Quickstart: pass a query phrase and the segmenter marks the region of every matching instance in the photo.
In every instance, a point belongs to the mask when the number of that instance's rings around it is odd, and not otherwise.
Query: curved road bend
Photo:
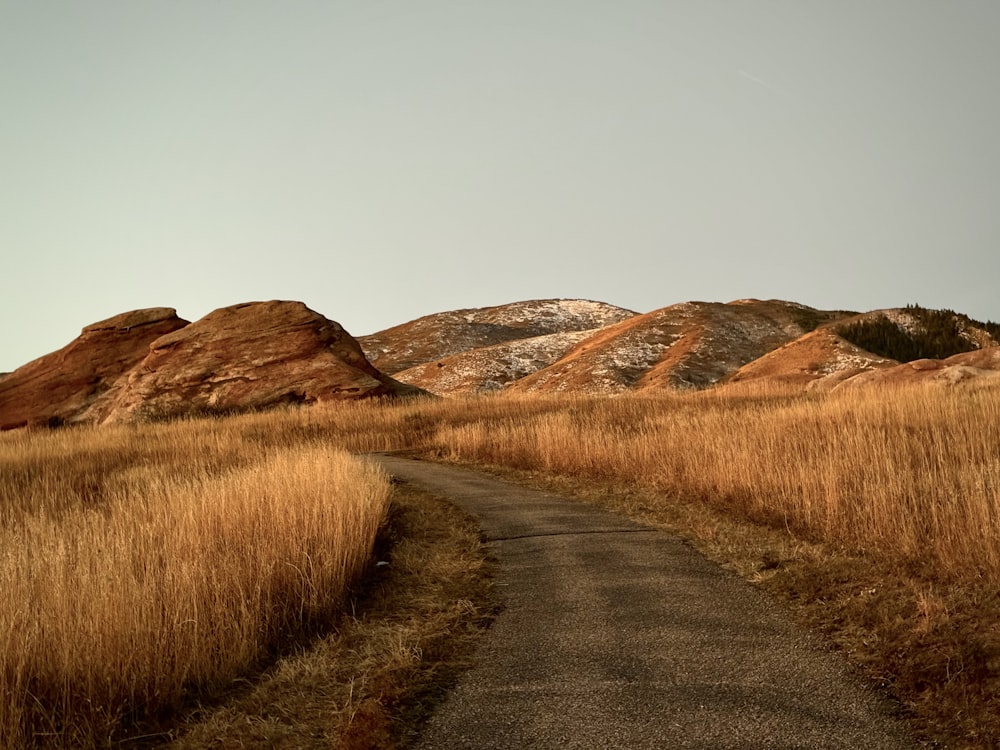
[[[851,676],[843,661],[793,625],[769,599],[668,534],[580,502],[529,489],[470,470],[390,456],[375,457],[394,477],[442,496],[476,516],[498,564],[497,582],[504,607],[481,645],[477,662],[433,715],[416,747],[423,749],[646,748],[915,748],[891,706]]]

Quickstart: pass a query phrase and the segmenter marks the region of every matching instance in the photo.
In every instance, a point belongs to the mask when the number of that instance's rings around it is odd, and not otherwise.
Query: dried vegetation
[[[152,427],[7,433],[0,439],[0,591],[0,746],[97,746],[156,723],[193,697],[210,697],[237,678],[253,672],[291,642],[328,627],[340,611],[349,586],[363,570],[387,505],[390,484],[377,468],[326,445],[300,445],[272,430],[268,441],[255,441],[227,422],[190,422]]]
[[[260,526],[284,526],[293,474],[313,480],[331,446],[358,452],[408,449],[443,459],[495,466],[526,481],[545,482],[686,535],[711,555],[790,602],[805,622],[827,633],[857,665],[900,699],[922,737],[954,747],[1000,746],[1000,390],[983,383],[950,388],[873,389],[823,395],[745,388],[677,395],[491,397],[340,404],[180,425],[0,436],[5,501],[20,509],[4,516],[5,584],[15,605],[0,614],[6,633],[20,633],[37,585],[55,591],[76,587],[105,570],[155,571],[146,584],[156,588],[206,575],[199,561],[168,575],[155,567],[175,558],[133,541],[142,537],[130,524],[166,504],[169,486],[189,498],[185,513],[193,519],[189,538],[203,538],[215,555],[258,533]],[[55,611],[49,648],[23,647],[5,655],[4,674],[24,674],[0,695],[9,707],[11,690],[42,697],[44,709],[21,702],[11,727],[32,724],[36,731],[67,732],[68,722],[39,729],[39,722],[76,715],[87,699],[67,688],[90,683],[108,691],[107,673],[74,663],[57,680],[48,660],[100,648],[112,635],[76,636],[80,603]],[[332,732],[348,746],[375,746],[405,738],[422,699],[395,700],[394,694],[423,695],[434,668],[386,670],[361,660],[337,673],[354,675],[358,698],[345,713],[351,720]],[[208,622],[183,603],[128,605],[114,586],[94,618],[108,629],[129,610],[154,612],[113,648],[110,663],[133,670],[145,656],[133,656],[171,634],[190,633],[189,621]],[[243,524],[241,506],[203,518],[215,505],[196,498],[225,496],[226,481],[256,487],[270,474],[276,504],[263,507],[253,523]],[[482,621],[485,600],[439,589],[424,602],[443,601],[451,622],[430,641],[440,645],[461,621]],[[144,697],[137,705],[168,707],[179,693],[131,677],[117,693]],[[226,621],[254,587],[235,581],[218,590]],[[463,562],[435,564],[452,580],[483,565],[473,538]],[[277,578],[296,596],[264,595],[264,601],[294,601],[320,587],[297,575]],[[265,628],[281,639],[311,610],[291,607]],[[22,569],[49,548],[58,565],[36,578]],[[123,536],[79,542],[85,530],[120,526]],[[207,673],[197,659],[173,658],[184,678]],[[363,605],[341,632],[362,639]],[[357,464],[343,458],[352,469],[344,495],[358,495]],[[409,642],[433,659],[438,649],[414,634]],[[262,573],[243,551],[231,567]],[[316,550],[295,567],[320,573]],[[99,460],[97,445],[116,438],[120,447]],[[384,487],[364,503],[381,515]],[[231,678],[234,669],[226,665],[205,684]],[[120,710],[96,722],[132,720]],[[371,653],[352,640],[344,653]],[[386,620],[374,618],[365,626],[375,634]],[[93,563],[78,564],[84,550],[93,550]],[[22,499],[30,487],[39,487],[37,500]],[[181,451],[182,434],[199,448]],[[54,461],[74,471],[46,471]],[[176,467],[169,472],[145,469],[154,464]],[[389,587],[420,588],[400,579]],[[336,595],[318,607],[336,609]],[[39,544],[23,544],[30,532]]]
[[[418,401],[387,408],[358,404],[354,413],[366,427],[363,447],[381,449],[411,447],[445,459],[498,467],[534,481],[560,481],[562,488],[689,536],[708,553],[789,602],[807,624],[828,634],[867,675],[899,697],[921,737],[953,747],[1000,746],[1000,421],[1000,390],[983,383],[951,388],[931,386],[813,394],[757,386],[679,395],[602,397],[505,395],[458,400]]]

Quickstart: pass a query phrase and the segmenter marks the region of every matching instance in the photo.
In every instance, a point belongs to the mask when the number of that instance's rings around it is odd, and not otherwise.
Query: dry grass
[[[291,639],[328,626],[339,612],[348,587],[367,564],[374,537],[385,512],[390,486],[378,469],[329,446],[282,445],[278,434],[266,446],[246,440],[241,431],[221,422],[118,429],[10,433],[0,439],[0,590],[0,746],[97,746],[157,721],[193,695],[209,695],[241,675],[253,672]]]
[[[264,676],[216,707],[201,709],[179,722],[172,731],[179,738],[168,746],[173,750],[244,748],[304,750],[336,747],[345,750],[387,750],[408,745],[428,712],[471,658],[474,644],[493,615],[490,569],[474,522],[449,503],[408,487],[395,487],[392,497],[392,509],[378,540],[378,557],[384,562],[369,579],[331,633],[279,660]]]
[[[1000,746],[1000,457],[1000,390],[986,386],[944,389],[934,387],[800,395],[781,390],[606,398],[574,396],[496,397],[413,402],[392,406],[365,406],[340,412],[336,418],[346,439],[381,448],[417,447],[441,458],[522,471],[534,477],[561,477],[582,493],[585,487],[603,488],[602,503],[686,533],[710,554],[787,600],[811,626],[823,631],[878,682],[893,690],[910,712],[921,736],[956,747]]]
[[[1000,391],[986,386],[801,395],[772,391],[605,398],[564,396],[503,397],[332,405],[214,422],[240,438],[226,439],[202,422],[194,431],[208,441],[192,453],[180,450],[174,426],[137,428],[109,454],[93,448],[103,439],[98,433],[72,430],[45,437],[63,443],[60,461],[78,467],[72,472],[45,472],[54,454],[38,452],[19,437],[0,436],[0,455],[15,463],[0,464],[5,498],[21,520],[4,526],[3,534],[25,534],[35,523],[51,540],[68,530],[113,526],[138,507],[158,507],[168,480],[141,473],[146,463],[182,467],[173,477],[220,492],[223,483],[274,461],[321,454],[333,445],[353,452],[413,448],[449,460],[507,467],[537,481],[552,481],[622,511],[685,533],[711,554],[792,603],[806,622],[828,633],[858,665],[901,697],[922,736],[958,747],[1000,746]],[[347,729],[336,735],[346,747],[398,742],[413,725],[412,703],[390,697],[433,671],[434,648],[426,648],[415,672],[406,667],[413,641],[399,640],[361,610],[340,630],[357,660],[337,673],[356,689]],[[295,710],[252,708],[239,722],[293,725]],[[161,616],[135,642],[145,644],[153,633],[183,631],[183,619]],[[115,544],[107,543],[116,570],[160,560],[154,551],[114,558]],[[216,518],[217,529],[238,538],[248,535],[236,509]],[[439,592],[450,608],[451,628],[463,620],[455,609],[464,596]],[[49,705],[24,710],[38,721],[64,716]],[[68,714],[82,706],[79,696],[53,689],[51,695],[64,695]],[[52,545],[69,560],[83,547],[60,541]],[[287,463],[279,476],[314,472],[303,464]],[[38,502],[23,500],[23,487],[45,486]],[[70,651],[80,642],[66,630],[66,644],[52,650]],[[288,487],[280,484],[273,492],[283,510]],[[306,678],[288,662],[291,672],[290,686]],[[465,618],[479,619],[481,610],[473,606]],[[2,627],[14,627],[9,612]]]
[[[1000,579],[1000,391],[984,389],[966,390],[911,389],[810,397],[733,398],[703,394],[685,397],[568,398],[525,403],[512,402],[507,414],[496,415],[497,404],[488,405],[481,420],[468,419],[477,406],[463,403],[457,426],[443,420],[432,445],[448,457],[586,478],[623,480],[673,496],[704,502],[768,524],[789,528],[805,538],[848,545],[852,548],[932,567],[955,581]]]
[[[895,693],[911,713],[916,730],[924,738],[957,747],[1000,746],[1000,460],[1000,391],[984,388],[946,390],[921,388],[823,396],[748,393],[737,397],[707,393],[673,397],[600,399],[568,398],[509,403],[505,414],[500,400],[483,404],[481,419],[469,418],[481,405],[465,402],[452,426],[445,417],[429,448],[446,458],[568,478],[576,489],[605,487],[603,503],[688,534],[712,555],[788,600],[810,626],[826,632],[868,674]]]

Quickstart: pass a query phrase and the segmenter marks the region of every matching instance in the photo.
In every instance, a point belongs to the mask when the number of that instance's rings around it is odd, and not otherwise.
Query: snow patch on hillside
[[[595,330],[561,332],[511,341],[458,354],[438,363],[416,367],[393,376],[400,381],[417,385],[439,395],[454,393],[498,390],[511,383],[550,365],[561,357],[579,342],[594,334]]]
[[[559,299],[557,300],[540,300],[515,303],[492,308],[485,308],[468,312],[466,319],[468,323],[486,323],[516,327],[528,325],[533,328],[544,329],[552,333],[570,330],[591,330],[615,323],[635,315],[632,311],[595,301],[574,299]]]
[[[663,356],[664,352],[672,346],[680,337],[675,335],[670,337],[668,341],[646,341],[636,337],[631,341],[623,341],[614,347],[599,354],[593,371],[596,376],[607,377],[618,371],[646,371],[657,363]]]

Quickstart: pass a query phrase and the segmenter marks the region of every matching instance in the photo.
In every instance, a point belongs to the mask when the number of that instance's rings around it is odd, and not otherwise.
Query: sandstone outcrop
[[[223,413],[274,406],[283,403],[300,403],[419,393],[419,389],[395,381],[369,364],[356,340],[340,326],[299,302],[271,301],[247,303],[219,309],[183,328],[153,341],[145,358],[129,373],[126,381],[109,408],[106,420],[113,422],[197,414]]]
[[[109,398],[118,389],[125,374],[145,357],[152,341],[185,327],[188,323],[177,316],[172,308],[150,308],[125,313],[85,327],[79,337],[62,349],[29,362],[0,380],[0,429],[39,425],[98,421],[102,418]]]

